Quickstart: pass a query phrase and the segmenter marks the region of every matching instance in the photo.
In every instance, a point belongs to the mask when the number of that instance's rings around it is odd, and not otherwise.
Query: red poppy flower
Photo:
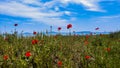
[[[99,30],[99,27],[98,27],[96,28],[95,29],[95,30]]]
[[[106,49],[109,53],[111,49],[109,48]]]
[[[72,28],[72,24],[68,24],[67,26],[67,30],[68,29]]]
[[[38,43],[38,40],[32,40],[32,43],[33,45]]]
[[[85,56],[85,57],[87,60],[91,58],[91,56]]]
[[[58,61],[57,64],[60,68],[62,66],[62,62],[60,61]]]
[[[6,37],[3,39],[6,41],[9,39]]]
[[[33,34],[36,35],[38,33],[34,31]]]
[[[18,26],[18,24],[14,24],[14,26]]]
[[[4,55],[3,58],[5,60],[7,60],[9,57],[6,55]]]
[[[86,35],[86,39],[87,39],[91,36],[88,35]]]
[[[31,52],[29,51],[25,53],[26,58],[27,57],[30,57],[31,56]]]
[[[88,45],[88,41],[86,39],[84,42],[84,45]]]
[[[59,31],[63,28],[60,27],[58,27],[58,31]]]

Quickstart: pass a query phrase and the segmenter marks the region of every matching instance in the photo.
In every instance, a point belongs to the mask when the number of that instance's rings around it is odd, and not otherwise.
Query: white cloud
[[[69,20],[73,21],[78,20],[74,17],[73,17]]]
[[[66,15],[70,16],[71,14],[72,16],[73,12],[66,10],[62,10],[62,11],[58,8],[60,7],[64,7],[60,5],[62,5],[72,3],[79,4],[85,7],[86,10],[91,11],[101,11],[99,12],[103,11],[99,5],[99,3],[100,1],[104,1],[105,0],[54,0],[47,2],[44,3],[39,0],[11,0],[13,1],[9,1],[5,2],[7,1],[0,2],[0,14],[10,15],[11,16],[20,17],[29,18],[35,21],[35,20],[38,21],[39,21],[46,24],[50,24],[53,25],[51,24],[57,25],[59,26],[60,24],[64,25],[70,21],[61,18],[61,16]],[[30,6],[30,5],[34,5],[35,6]],[[52,8],[54,9],[51,9]]]
[[[106,10],[102,10],[100,6],[99,5],[100,0],[61,0],[61,2],[66,4],[67,3],[74,3],[78,4],[83,5],[84,8],[85,6],[85,9],[91,11],[95,11],[104,12]]]
[[[43,6],[37,7],[28,6],[28,5],[22,3],[14,1],[10,1],[12,2],[0,2],[0,13],[3,14],[13,16],[20,17],[29,18],[35,21],[39,21],[46,24],[59,26],[60,24],[63,25],[67,23],[67,20],[62,19],[59,17],[65,14],[64,10],[63,12],[61,11],[62,12],[57,12],[47,8],[47,6],[46,8],[43,3]],[[33,3],[34,2],[29,2],[29,3]],[[28,4],[28,2],[26,2],[27,4]],[[58,10],[57,8],[56,10]]]
[[[41,5],[41,3],[37,0],[21,0],[19,1],[26,4],[30,4]]]
[[[67,15],[71,15],[71,13],[72,12],[68,11],[63,12]]]
[[[106,19],[109,19],[120,18],[120,15],[115,15],[111,16],[103,16],[98,18]]]
[[[18,17],[29,18],[29,21],[21,21],[20,19],[20,22],[29,22],[26,24],[32,24],[30,25],[37,23],[43,23],[49,25],[59,26],[63,27],[61,26],[65,26],[69,23],[74,22],[76,22],[71,24],[77,25],[79,24],[80,26],[79,27],[84,29],[84,27],[85,29],[87,24],[89,26],[89,24],[94,24],[91,27],[95,27],[101,24],[101,22],[104,26],[106,22],[108,24],[107,27],[111,21],[111,24],[113,24],[114,21],[116,26],[117,23],[119,27],[119,23],[118,23],[120,16],[105,16],[93,19],[82,21],[81,21],[82,19],[78,21],[78,20],[75,16],[74,18],[74,14],[77,14],[66,9],[70,9],[65,7],[71,3],[77,4],[79,4],[77,5],[82,6],[86,9],[84,10],[90,11],[105,12],[104,8],[103,10],[99,3],[100,2],[105,1],[109,1],[107,0],[54,0],[47,2],[43,3],[42,0],[8,0],[4,1],[0,1],[0,14],[2,14],[12,16]],[[62,15],[67,15],[71,17],[72,18],[69,18],[69,20],[61,18],[61,16],[64,16]],[[18,22],[13,19],[14,20],[8,19],[7,20],[13,23]],[[84,26],[82,22],[86,23],[86,26],[85,24]],[[86,13],[82,14],[80,14],[84,16]],[[116,1],[114,0],[108,0],[111,1]],[[61,10],[60,8],[62,7],[63,9]],[[109,27],[111,28],[112,25]],[[75,29],[79,30],[78,28]],[[75,10],[77,10],[76,8]],[[70,16],[72,16],[73,15],[73,17]],[[82,23],[79,23],[80,22]],[[89,29],[90,27],[88,28]]]
[[[46,2],[45,1],[44,6],[50,8],[56,5],[57,3],[58,5],[58,1],[57,0],[53,0],[53,1]]]
[[[40,22],[40,21],[45,23],[49,25],[60,26],[66,26],[68,21],[64,19],[56,18],[47,18],[41,17],[43,18],[38,19],[40,18],[36,19],[33,20],[35,20],[39,22]]]
[[[55,11],[59,11],[59,7],[55,6],[54,10],[55,8]]]
[[[0,6],[0,10],[1,8],[0,12],[4,14],[7,14],[15,16],[28,17],[34,18],[38,17],[36,18],[46,16],[47,17],[56,16],[60,16],[64,13],[62,12],[53,12],[55,11],[42,12],[43,10],[41,12],[41,9],[33,7],[28,6],[20,3],[15,2],[12,2],[8,3],[1,3]],[[9,9],[9,10],[8,11],[8,9]]]
[[[0,12],[1,14],[5,14],[15,16],[17,16],[31,18],[39,18],[44,16],[45,17],[58,17],[64,15],[64,14],[69,15],[71,14],[71,12],[66,10],[64,11],[58,12],[60,9],[57,7],[55,7],[54,6],[58,5],[59,7],[59,4],[64,3],[70,3],[68,2],[72,3],[81,4],[85,7],[86,7],[86,10],[93,11],[104,11],[102,10],[101,10],[98,4],[99,0],[62,0],[58,1],[60,0],[55,0],[44,3],[43,3],[38,0],[12,0],[14,1],[5,2],[1,2],[0,5]],[[37,5],[37,7],[33,7],[28,5],[28,4]],[[53,8],[54,7],[54,11],[53,9],[52,11],[51,8]],[[62,3],[59,3],[60,2]]]

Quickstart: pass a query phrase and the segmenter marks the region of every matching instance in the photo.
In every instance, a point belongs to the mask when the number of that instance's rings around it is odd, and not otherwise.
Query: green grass
[[[120,67],[120,39],[115,35],[120,35],[120,33],[117,34],[105,35],[99,36],[101,35],[90,36],[90,37],[86,39],[86,37],[84,36],[60,36],[62,35],[54,36],[37,35],[34,37],[17,37],[14,35],[10,35],[8,34],[6,35],[7,39],[6,41],[1,34],[0,36],[0,67],[3,68],[116,68]],[[32,52],[30,57],[26,57],[25,54],[28,51]],[[36,39],[38,40],[38,43],[34,45],[32,44],[32,40],[33,40]],[[4,56],[7,55],[9,59],[5,60],[3,59],[3,55]],[[61,63],[63,64],[59,67],[57,63],[59,61],[63,62]],[[85,56],[90,56],[89,60],[85,58]],[[110,47],[110,51],[105,50]],[[86,41],[89,43],[87,44],[83,43]]]

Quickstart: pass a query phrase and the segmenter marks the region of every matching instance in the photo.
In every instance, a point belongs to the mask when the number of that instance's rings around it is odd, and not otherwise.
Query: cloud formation
[[[102,10],[102,12],[105,10],[101,9],[101,8],[99,4],[99,2],[104,1],[102,0],[55,0],[44,2],[41,1],[43,0],[6,0],[4,1],[0,1],[0,14],[3,14],[16,17],[29,18],[35,21],[36,21],[50,25],[60,26],[67,25],[65,24],[70,23],[70,21],[61,17],[62,16],[66,15],[68,16],[72,15],[73,12],[66,10],[60,10],[59,7],[66,7],[66,4],[73,3],[81,5],[86,9],[84,10],[90,11],[94,11],[101,12]]]
[[[85,9],[89,11],[93,11],[104,12],[106,10],[101,9],[100,5],[99,7],[99,2],[101,2],[101,0],[61,0],[62,3],[73,3],[82,5]]]
[[[69,13],[65,11],[57,12],[52,10],[45,6],[47,5],[45,5],[46,3],[41,6],[42,4],[41,3],[34,0],[35,1],[31,0],[30,1],[26,0],[23,0],[25,1],[21,3],[20,1],[16,1],[4,2],[0,2],[0,13],[2,14],[18,17],[28,18],[39,21],[43,23],[48,24],[48,22],[50,22],[49,25],[52,25],[54,22],[54,25],[58,25],[57,22],[60,22],[65,24],[66,22],[67,24],[67,20],[62,19],[59,17],[65,14],[69,14]],[[37,7],[31,6],[30,5],[30,4],[34,4],[38,6]]]

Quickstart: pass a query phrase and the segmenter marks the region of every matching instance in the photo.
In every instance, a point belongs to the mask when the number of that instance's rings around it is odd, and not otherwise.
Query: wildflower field
[[[61,36],[63,35],[48,36],[40,34],[38,34],[34,33],[37,35],[30,37],[24,37],[22,36],[18,37],[14,34],[11,35],[7,33],[5,39],[1,34],[0,37],[0,67],[3,68],[116,68],[120,67],[120,32],[116,32],[109,35],[92,35],[80,36],[76,35],[72,36]]]

